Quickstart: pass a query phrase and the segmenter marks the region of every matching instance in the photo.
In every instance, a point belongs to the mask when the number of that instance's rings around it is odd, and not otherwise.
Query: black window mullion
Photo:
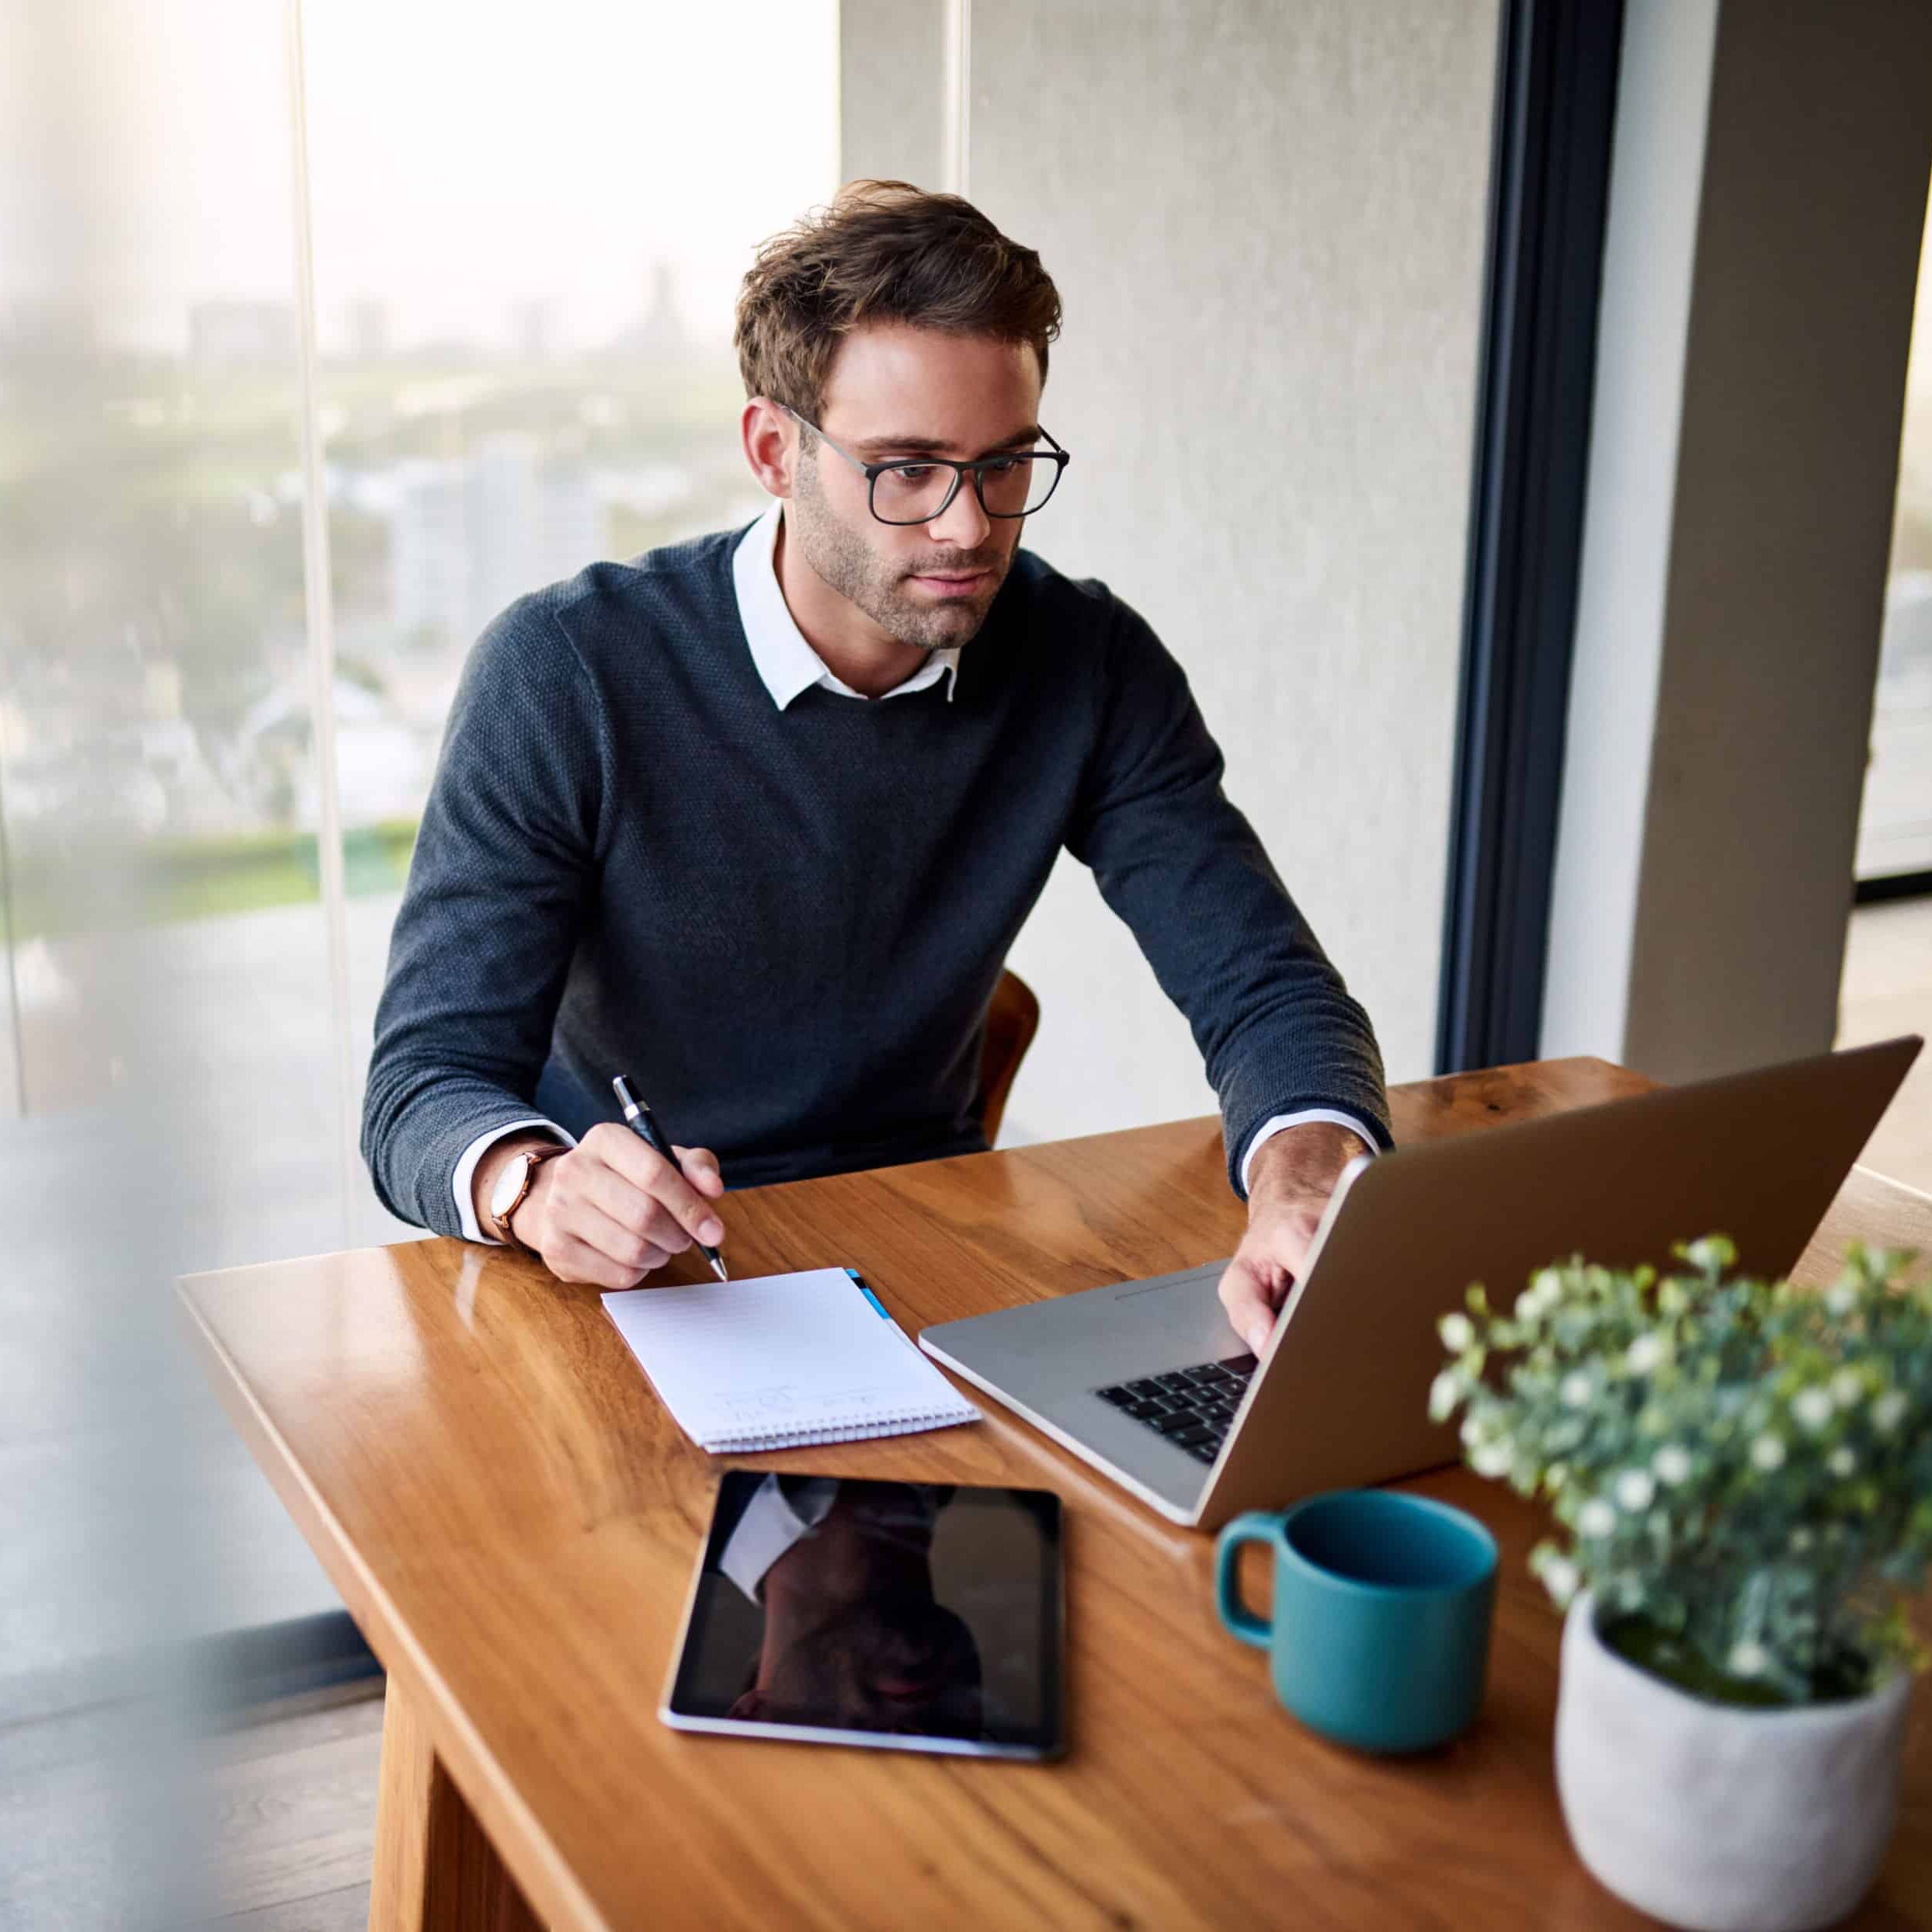
[[[1622,0],[1502,0],[1484,328],[1465,601],[1463,659],[1437,1034],[1438,1072],[1534,1058],[1538,1051],[1576,596]]]

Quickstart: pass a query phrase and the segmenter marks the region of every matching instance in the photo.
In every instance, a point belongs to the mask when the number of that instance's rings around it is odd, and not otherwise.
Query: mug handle
[[[1225,1628],[1238,1638],[1256,1647],[1267,1648],[1272,1640],[1272,1624],[1249,1611],[1240,1599],[1237,1563],[1241,1545],[1252,1541],[1276,1543],[1280,1535],[1280,1518],[1277,1513],[1250,1510],[1235,1517],[1222,1529],[1217,1545],[1216,1598],[1218,1613]]]

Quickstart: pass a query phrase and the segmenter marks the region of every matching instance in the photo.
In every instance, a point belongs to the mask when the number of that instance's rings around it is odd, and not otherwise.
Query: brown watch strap
[[[528,1149],[516,1157],[524,1162],[523,1181],[515,1198],[497,1220],[497,1232],[506,1245],[536,1257],[539,1253],[516,1235],[513,1225],[514,1217],[529,1196],[537,1171],[544,1162],[570,1151],[565,1145],[559,1144]]]

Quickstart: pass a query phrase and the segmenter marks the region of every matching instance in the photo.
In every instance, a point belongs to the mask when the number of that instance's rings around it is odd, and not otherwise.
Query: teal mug
[[[1270,1652],[1273,1682],[1281,1704],[1313,1729],[1346,1745],[1380,1753],[1419,1751],[1447,1742],[1472,1722],[1482,1701],[1497,1565],[1496,1545],[1486,1527],[1464,1512],[1425,1497],[1382,1490],[1331,1492],[1281,1512],[1247,1512],[1222,1530],[1217,1548],[1217,1609],[1233,1635]],[[1253,1540],[1270,1544],[1275,1554],[1273,1615],[1263,1620],[1240,1602],[1237,1562],[1241,1545]]]

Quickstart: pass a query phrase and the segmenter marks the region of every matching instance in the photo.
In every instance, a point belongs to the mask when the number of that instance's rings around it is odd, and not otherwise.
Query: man
[[[725,1172],[738,1187],[983,1149],[974,1102],[985,1010],[1004,958],[1063,845],[1087,864],[1191,1026],[1223,1112],[1231,1185],[1248,1201],[1249,1226],[1221,1287],[1232,1324],[1258,1353],[1343,1167],[1389,1139],[1373,1030],[1287,897],[1248,824],[1220,790],[1223,763],[1176,664],[1139,617],[1098,582],[1068,580],[1017,543],[1067,465],[1038,417],[1060,302],[1041,263],[961,199],[864,182],[760,251],[738,304],[745,457],[774,505],[753,525],[586,571],[516,603],[484,634],[465,668],[394,931],[364,1109],[363,1147],[381,1197],[398,1214],[445,1232],[516,1242],[566,1280],[629,1287],[693,1242],[720,1242]],[[679,1172],[614,1121],[609,1079],[620,1071],[690,1141]]]

